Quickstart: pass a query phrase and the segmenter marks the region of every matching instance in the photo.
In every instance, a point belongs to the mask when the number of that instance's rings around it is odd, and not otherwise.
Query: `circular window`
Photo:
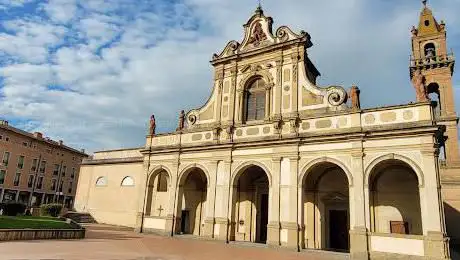
[[[425,26],[429,26],[430,25],[430,21],[429,20],[425,20],[424,22]]]

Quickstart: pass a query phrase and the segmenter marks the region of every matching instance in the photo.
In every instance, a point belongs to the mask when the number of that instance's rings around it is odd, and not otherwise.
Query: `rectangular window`
[[[54,167],[53,175],[58,175],[60,166],[58,165],[60,164],[55,164]]]
[[[31,188],[33,187],[34,177],[34,175],[29,175],[28,183],[28,187]]]
[[[33,159],[31,167],[31,171],[34,172],[36,171],[38,164],[38,159]]]
[[[23,146],[27,147],[28,145],[28,143],[27,142],[23,142]]]
[[[5,166],[8,166],[9,162],[10,154],[10,152],[5,152],[3,156],[2,164]]]
[[[73,184],[71,181],[69,184],[68,193],[72,193],[72,188]]]
[[[62,169],[62,176],[65,176],[66,172],[66,166],[64,165]]]
[[[59,187],[59,192],[62,192],[63,191],[63,187],[64,181],[61,181]]]
[[[72,168],[71,175],[70,177],[73,179],[75,178],[75,168]]]
[[[39,172],[41,173],[45,173],[46,167],[46,161],[41,161],[40,166]]]
[[[52,179],[52,181],[51,190],[55,191],[56,189],[57,180],[56,179]]]
[[[4,180],[6,175],[6,170],[0,170],[0,185],[4,184]]]
[[[43,177],[41,176],[39,176],[37,181],[36,188],[38,189],[42,189],[43,179]]]
[[[19,169],[23,169],[24,165],[24,156],[19,156],[18,159],[17,168]]]
[[[17,172],[19,173],[16,173],[13,184],[15,186],[19,186],[20,181],[21,173]]]

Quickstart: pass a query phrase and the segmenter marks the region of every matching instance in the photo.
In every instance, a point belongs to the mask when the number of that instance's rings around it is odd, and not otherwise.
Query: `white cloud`
[[[73,19],[76,14],[77,10],[77,1],[75,0],[49,0],[47,3],[43,4],[43,9],[47,14],[53,22],[60,23],[68,23],[69,21]]]
[[[34,2],[36,0],[0,0],[0,10],[5,10],[7,9],[21,7],[28,3]]]
[[[57,139],[63,139],[69,144],[91,150],[143,145],[149,114],[156,113],[160,132],[175,128],[178,111],[199,106],[209,97],[212,85],[212,67],[208,62],[212,54],[221,51],[229,40],[241,40],[243,31],[242,25],[251,16],[257,4],[243,0],[228,1],[216,0],[185,0],[181,3],[156,0],[134,2],[126,0],[99,0],[83,1],[52,0],[40,5],[49,18],[30,15],[13,18],[3,24],[7,31],[0,34],[0,52],[8,61],[0,70],[4,86],[0,90],[0,114],[32,121],[27,130],[40,130]],[[408,59],[410,51],[410,27],[417,22],[421,4],[405,2],[391,5],[384,1],[370,3],[364,0],[296,1],[267,1],[263,2],[266,14],[273,16],[276,26],[287,24],[297,31],[304,30],[309,32],[315,45],[309,51],[309,55],[322,73],[320,84],[343,84],[346,88],[355,82],[361,87],[364,106],[405,103],[415,98],[408,77]],[[453,5],[460,7],[460,3],[447,0],[439,0],[434,8],[435,15],[446,17],[451,45],[460,37],[460,22],[455,13]]]

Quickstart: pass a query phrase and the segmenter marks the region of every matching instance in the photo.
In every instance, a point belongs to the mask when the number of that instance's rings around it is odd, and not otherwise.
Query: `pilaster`
[[[424,247],[425,257],[429,259],[434,259],[438,260],[445,259],[450,259],[449,240],[443,233],[439,232],[428,232],[425,236],[424,243]]]
[[[206,212],[205,216],[203,233],[205,237],[212,238],[214,237],[215,214],[216,199],[216,195],[218,167],[219,161],[215,161],[208,167],[210,172],[214,172],[216,174],[211,174],[209,182],[209,186],[207,191],[206,208]]]
[[[366,211],[367,205],[365,197],[364,176],[365,176],[363,162],[364,155],[361,141],[353,144],[354,147],[351,154],[352,160],[352,164],[353,182],[350,186],[350,239],[350,252],[352,259],[368,259],[368,238],[367,234],[368,228],[366,218]]]
[[[282,57],[274,62],[276,63],[277,75],[276,77],[277,81],[275,87],[273,91],[274,95],[274,118],[280,118],[281,114],[281,109],[282,91],[283,71],[283,61]]]
[[[148,191],[147,186],[147,181],[150,169],[150,165],[149,156],[144,156],[143,168],[143,172],[140,176],[139,180],[139,184],[140,186],[138,190],[138,201],[136,217],[136,222],[135,231],[140,233],[141,231],[142,233],[143,225],[143,218],[145,214],[145,207],[147,192]]]
[[[436,232],[445,233],[445,226],[443,218],[443,212],[444,212],[442,203],[440,179],[439,175],[437,158],[436,156],[437,152],[435,148],[431,147],[426,147],[421,149],[422,161],[422,168],[423,178],[423,183],[419,184],[422,219],[423,232],[425,236],[430,232]]]
[[[232,208],[230,193],[231,169],[231,161],[218,161],[216,169],[216,182],[215,201],[219,203],[215,203],[214,216],[214,222],[213,235],[215,239],[221,240],[228,241],[228,236],[229,220],[231,213],[231,206]]]
[[[267,229],[267,244],[271,246],[276,246],[274,247],[280,246],[280,185],[281,163],[281,158],[272,158],[272,181],[270,186],[269,213]]]

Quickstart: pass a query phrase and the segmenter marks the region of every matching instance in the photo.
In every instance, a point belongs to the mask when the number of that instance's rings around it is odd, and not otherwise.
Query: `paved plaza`
[[[53,260],[63,259],[68,260],[78,259],[117,260],[237,260],[256,260],[260,259],[267,260],[275,259],[292,260],[317,260],[334,260],[349,259],[347,255],[342,253],[307,251],[298,253],[282,249],[274,249],[266,248],[262,245],[246,244],[227,244],[217,241],[204,241],[191,238],[174,237],[174,238],[151,235],[137,234],[129,230],[124,230],[102,225],[92,225],[88,227],[87,238],[83,240],[61,241],[46,240],[36,241],[24,241],[0,243],[0,260],[7,260],[36,260],[40,259]]]

